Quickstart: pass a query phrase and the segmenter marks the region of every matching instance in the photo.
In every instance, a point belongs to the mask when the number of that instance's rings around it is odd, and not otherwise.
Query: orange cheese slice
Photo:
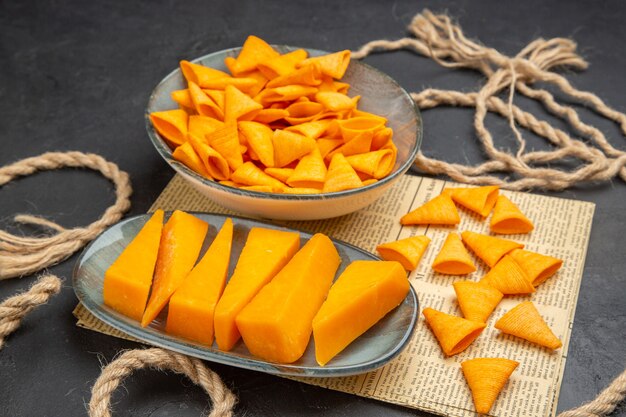
[[[152,322],[168,302],[173,293],[177,290],[193,267],[197,259],[208,229],[208,224],[192,215],[175,210],[163,228],[156,266],[156,271],[149,300],[141,321],[141,326],[145,327]]]
[[[482,414],[488,414],[501,391],[507,382],[513,372],[519,364],[519,362],[504,358],[477,358],[461,362],[462,371],[472,394],[473,400],[477,413]]]
[[[269,284],[264,287],[236,317],[237,327],[249,351],[254,355],[271,362],[290,363],[299,359],[307,347],[312,330],[312,321],[327,296],[341,259],[331,240],[326,235],[316,234],[301,248]]]
[[[239,131],[246,141],[249,147],[263,164],[267,167],[274,167],[274,151],[272,139],[273,133],[269,127],[261,123],[250,121],[242,121],[238,123]]]
[[[500,234],[523,234],[531,232],[534,228],[533,224],[520,210],[517,206],[506,197],[502,195],[499,195],[496,202],[490,222],[490,228],[492,232]]]
[[[390,311],[402,303],[409,291],[410,285],[403,268],[399,263],[386,261],[353,261],[343,272],[332,286],[327,298],[313,320],[313,329],[316,359],[322,367],[343,350],[353,341],[381,319]]]
[[[326,166],[317,147],[316,147],[307,155],[306,155],[300,160],[293,173],[287,180],[287,184],[292,187],[299,188],[311,188],[322,189],[324,185],[327,172]]]
[[[491,211],[495,204],[498,196],[499,190],[499,186],[482,186],[484,187],[466,188],[450,188],[445,190],[445,192],[450,194],[454,202],[468,209],[477,213],[483,217],[487,217]]]
[[[158,253],[163,225],[164,212],[160,209],[155,212],[113,263],[105,272],[104,276],[103,291],[104,304],[124,315],[134,320],[141,320],[149,294]]]
[[[181,145],[176,148],[172,154],[173,158],[178,161],[182,163],[195,172],[206,178],[212,179],[213,178],[208,172],[205,168],[202,159],[198,155],[194,149],[189,141]]]
[[[422,311],[426,320],[438,341],[445,355],[450,356],[460,353],[464,350],[479,336],[486,326],[486,324],[481,322],[477,322],[444,313],[431,308],[427,308]]]
[[[165,138],[170,145],[174,147],[181,145],[185,142],[187,137],[188,115],[184,110],[177,109],[168,111],[152,112],[150,115],[150,119],[158,133]]]
[[[316,147],[316,143],[314,139],[289,131],[277,129],[274,132],[272,140],[274,151],[274,166],[280,168],[284,167],[292,162],[297,160],[311,152]]]
[[[510,255],[506,255],[480,280],[483,282],[497,289],[505,295],[529,294],[536,291],[527,275],[516,261]]]
[[[243,164],[231,174],[231,180],[244,185],[254,186],[258,185],[267,186],[277,189],[281,189],[284,188],[284,184],[278,180],[265,173],[252,162],[248,161]]]
[[[356,171],[367,174],[376,179],[380,179],[386,177],[393,169],[393,152],[389,148],[375,151],[362,153],[355,155],[347,156],[347,160]]]
[[[457,225],[460,221],[460,217],[456,208],[451,198],[445,194],[441,194],[412,211],[401,218],[401,224],[406,225],[423,225],[427,224],[450,225]]]
[[[453,283],[454,290],[457,296],[457,300],[464,317],[469,320],[486,323],[488,318],[503,298],[503,294],[495,288],[482,282],[464,281],[458,281]]]
[[[254,297],[287,263],[298,250],[300,243],[300,233],[254,227],[251,228],[233,274],[228,283],[221,298],[216,306],[214,320],[215,337],[220,350],[230,351],[240,337],[235,321],[237,315]]]
[[[525,246],[524,245],[513,241],[504,239],[481,234],[469,231],[464,231],[461,235],[464,243],[481,259],[490,267],[492,267],[505,255],[515,249],[522,248]]]
[[[531,282],[531,284],[535,287],[542,283],[556,273],[561,268],[563,261],[557,258],[521,249],[516,249],[510,252],[511,257],[517,262],[524,271]]]
[[[299,63],[298,66],[299,67],[315,63],[319,63],[322,73],[336,79],[341,79],[346,71],[350,61],[350,50],[345,50],[321,56],[308,58]]]
[[[462,275],[474,272],[476,268],[470,256],[457,233],[449,233],[440,251],[433,262],[432,268],[439,273],[453,275]]]
[[[336,192],[356,188],[362,186],[362,182],[354,170],[347,161],[343,154],[339,153],[334,155],[330,163],[323,188],[322,192]]]
[[[409,271],[416,269],[418,264],[431,240],[431,239],[426,236],[420,235],[378,245],[376,249],[378,251],[382,258],[388,261],[395,261],[400,262],[405,269]]]
[[[530,301],[526,301],[519,304],[501,317],[495,324],[495,328],[500,330],[505,333],[527,340],[553,350],[561,347],[562,343],[555,335],[541,316],[534,304]]]
[[[206,345],[211,345],[213,341],[213,324],[215,307],[223,291],[226,281],[230,259],[233,233],[233,223],[229,217],[224,223],[219,232],[202,258],[185,279],[179,288],[175,291],[170,300],[166,325],[166,332]]]

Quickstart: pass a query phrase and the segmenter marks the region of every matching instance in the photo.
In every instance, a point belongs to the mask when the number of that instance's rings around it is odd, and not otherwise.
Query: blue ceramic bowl
[[[342,81],[351,84],[349,96],[360,95],[359,109],[388,118],[388,126],[394,130],[393,140],[398,149],[397,159],[392,173],[376,183],[355,189],[329,193],[300,195],[269,193],[243,190],[223,185],[213,181],[207,180],[173,158],[172,151],[161,136],[157,132],[148,118],[151,112],[173,109],[179,107],[170,97],[172,91],[187,88],[180,69],[176,69],[164,78],[156,87],[150,96],[145,115],[145,121],[148,134],[157,151],[174,170],[189,182],[206,197],[227,208],[244,214],[273,219],[296,220],[311,220],[335,217],[358,210],[368,205],[378,198],[409,169],[421,144],[422,134],[422,121],[419,111],[408,93],[400,85],[387,75],[364,63],[352,60]],[[192,62],[225,71],[224,58],[237,56],[241,48],[234,48],[213,53],[194,60]],[[282,54],[299,48],[273,45]],[[323,51],[307,49],[310,56],[328,54]]]

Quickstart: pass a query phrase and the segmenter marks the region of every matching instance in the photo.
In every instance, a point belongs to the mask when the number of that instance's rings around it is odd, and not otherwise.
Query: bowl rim
[[[357,60],[351,60],[350,64],[355,63],[363,66],[367,69],[376,73],[397,86],[403,96],[409,100],[418,121],[415,133],[416,137],[415,142],[410,150],[408,160],[394,172],[372,184],[348,190],[315,194],[290,194],[245,190],[221,184],[217,181],[206,179],[185,165],[173,159],[171,150],[155,129],[150,120],[149,108],[163,84],[171,78],[181,73],[179,66],[163,78],[155,87],[150,94],[144,114],[144,119],[147,132],[153,145],[161,156],[175,171],[186,175],[208,187],[224,192],[246,197],[274,200],[321,200],[343,198],[379,187],[392,182],[397,178],[407,172],[413,163],[421,145],[423,133],[423,126],[421,114],[415,102],[407,91],[392,77],[372,66]],[[217,51],[195,58],[189,62],[195,63],[216,55],[226,55],[238,52],[243,47],[235,47]],[[329,52],[312,48],[306,48],[294,46],[271,44],[273,48],[288,50],[305,49],[309,54],[320,55],[329,54]]]

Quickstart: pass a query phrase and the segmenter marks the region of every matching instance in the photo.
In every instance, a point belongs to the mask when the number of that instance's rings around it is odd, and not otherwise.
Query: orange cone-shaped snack
[[[515,249],[510,254],[512,258],[516,261],[525,272],[531,283],[535,287],[542,283],[553,275],[561,268],[563,261],[557,258],[521,249]]]
[[[348,50],[338,52],[317,57],[312,57],[303,61],[298,64],[299,67],[314,63],[319,63],[322,73],[336,79],[341,79],[343,76],[350,62],[350,51]]]
[[[226,122],[240,120],[238,119],[249,120],[253,118],[263,106],[253,100],[247,95],[243,93],[235,87],[230,85],[225,88],[224,118]]]
[[[316,143],[314,139],[295,133],[278,129],[274,131],[272,139],[274,150],[274,155],[275,167],[283,167],[311,152],[316,147]]]
[[[268,81],[267,77],[265,77],[259,70],[255,70],[240,74],[242,77],[255,80],[256,84],[252,86],[245,88],[245,92],[251,97],[256,96],[266,85]]]
[[[376,248],[382,258],[388,261],[395,261],[400,262],[405,269],[409,271],[416,269],[418,264],[431,240],[431,239],[426,236],[420,235],[378,245]]]
[[[449,196],[443,194],[436,197],[402,217],[400,221],[404,225],[424,225],[428,224],[449,225],[457,225],[460,221],[460,217],[456,208],[452,200]]]
[[[502,234],[521,234],[528,233],[533,230],[534,227],[532,222],[523,214],[517,206],[506,197],[502,195],[499,195],[496,202],[490,222],[490,228],[492,232]]]
[[[377,150],[381,148],[385,145],[392,140],[393,134],[393,129],[385,127],[375,131],[372,141],[371,150]]]
[[[482,186],[484,187],[468,188],[455,188],[445,190],[450,193],[453,200],[464,207],[479,214],[484,217],[488,216],[495,204],[498,196],[499,190],[499,186]]]
[[[318,92],[315,96],[315,100],[319,103],[323,105],[325,109],[332,111],[339,111],[350,110],[356,107],[360,96],[357,96],[352,98],[340,93],[334,92]]]
[[[269,175],[279,180],[284,183],[286,183],[287,179],[294,173],[294,169],[292,168],[266,168],[264,172]]]
[[[290,105],[285,109],[289,112],[289,116],[284,118],[287,122],[293,125],[297,125],[310,122],[316,120],[318,116],[325,110],[321,104],[310,101],[303,100]]]
[[[274,50],[271,46],[261,39],[255,36],[251,35],[245,41],[241,50],[235,61],[234,66],[232,64],[233,74],[237,75],[243,72],[254,70],[260,62],[266,61],[279,56],[279,53]]]
[[[322,367],[343,350],[354,340],[364,333],[404,300],[410,288],[406,273],[399,263],[386,261],[368,261],[358,260],[351,263],[336,280],[331,289],[326,300],[313,320],[313,331],[315,343],[315,353],[317,361]]]
[[[157,261],[155,275],[149,300],[141,321],[141,326],[145,327],[152,322],[168,302],[173,293],[177,290],[193,267],[197,259],[208,229],[208,224],[192,215],[176,210],[171,216],[163,228]]]
[[[181,145],[186,141],[188,128],[188,114],[183,110],[178,109],[174,110],[170,110],[150,113],[150,119],[157,132],[164,137],[169,144],[173,147]]]
[[[321,67],[316,63],[304,66],[299,69],[273,79],[267,83],[267,88],[272,88],[290,85],[302,85],[317,86],[321,84],[322,80]]]
[[[327,170],[318,148],[314,148],[309,154],[302,157],[295,169],[293,175],[287,180],[287,184],[292,187],[299,188],[313,188],[320,189],[324,186]]]
[[[469,231],[464,231],[461,235],[464,243],[481,259],[489,266],[492,267],[505,255],[514,249],[523,248],[524,245],[513,241],[504,239],[481,234]]]
[[[340,153],[347,157],[348,156],[356,155],[366,153],[370,151],[373,133],[369,131],[365,131],[360,133],[348,141],[340,147],[329,154],[326,158],[331,158],[336,153]]]
[[[259,111],[256,115],[253,120],[260,123],[268,124],[285,118],[289,116],[289,111],[282,109],[278,109],[266,108],[268,109],[263,109]]]
[[[206,178],[212,179],[213,177],[209,174],[204,165],[202,159],[198,155],[189,141],[181,145],[176,148],[172,154],[173,158],[182,163],[195,172],[202,176]]]
[[[193,111],[194,107],[193,102],[189,93],[188,89],[184,89],[182,90],[178,90],[172,91],[171,96],[172,100],[176,102],[181,108],[189,113],[189,111]]]
[[[209,145],[225,158],[232,170],[236,170],[243,162],[240,146],[237,127],[237,123],[226,123],[224,126],[216,130],[210,134],[206,135],[206,139]]]
[[[320,120],[303,123],[297,125],[291,126],[285,129],[286,130],[294,132],[316,139],[320,137],[326,130],[330,122],[329,120],[325,119],[324,120]]]
[[[557,349],[561,347],[562,343],[554,334],[540,315],[537,309],[531,301],[526,301],[519,304],[504,315],[496,322],[495,327],[505,333],[522,338],[550,349]]]
[[[205,87],[209,81],[218,78],[228,77],[227,73],[208,67],[202,65],[189,62],[189,61],[184,60],[180,62],[180,67],[183,74],[188,83],[193,83],[201,87]]]
[[[480,281],[483,282],[497,289],[504,294],[508,295],[523,294],[528,294],[536,291],[535,290],[529,279],[518,263],[509,255],[505,255]]]
[[[462,362],[461,365],[464,376],[471,391],[474,403],[477,413],[482,414],[488,414],[493,404],[514,370],[519,364],[519,362],[504,358],[477,358]]]
[[[323,192],[335,192],[356,188],[362,186],[362,182],[354,170],[350,165],[342,154],[339,153],[334,155],[329,166],[325,182],[323,188]]]
[[[487,325],[484,323],[471,321],[463,318],[450,315],[430,308],[425,308],[423,313],[430,327],[437,339],[443,351],[446,356],[451,356],[459,353],[466,349],[480,334]]]
[[[248,145],[257,156],[263,165],[267,167],[273,167],[275,163],[274,160],[274,149],[272,140],[273,134],[272,130],[264,124],[250,121],[243,121],[238,123],[239,130],[246,139]]]
[[[214,323],[216,341],[220,349],[226,351],[230,350],[238,340],[240,335],[236,327],[235,319],[239,313],[260,290],[266,284],[281,270],[298,250],[300,243],[300,233],[253,227],[250,231],[234,271],[216,307]]]
[[[103,289],[104,304],[124,315],[138,321],[141,320],[149,294],[158,253],[163,224],[164,212],[160,209],[155,212],[109,268],[105,271]]]
[[[207,89],[202,89],[202,90],[208,97],[212,99],[222,112],[223,113],[224,112],[225,96],[225,91],[223,90]]]
[[[388,175],[393,169],[393,152],[387,149],[369,152],[348,156],[346,159],[355,170],[359,172],[365,173],[376,179],[381,179]]]
[[[302,49],[298,49],[282,55],[264,59],[258,64],[258,69],[270,80],[280,76],[286,75],[295,71],[296,65],[306,59],[309,53]]]
[[[453,283],[454,289],[456,293],[459,306],[465,318],[469,320],[486,323],[487,319],[503,298],[503,294],[495,288],[482,282],[464,281],[458,281]]]
[[[222,108],[205,93],[197,84],[190,82],[189,85],[189,89],[190,95],[195,107],[196,111],[201,115],[223,120],[224,116]]]
[[[272,187],[278,189],[284,188],[284,184],[278,180],[265,173],[252,162],[248,161],[243,164],[231,174],[231,180],[241,184],[254,186],[255,185],[263,185]]]
[[[463,244],[457,233],[449,233],[440,251],[433,262],[432,267],[434,270],[440,273],[452,275],[461,275],[468,274],[475,271],[476,268],[469,254]]]
[[[353,117],[348,119],[338,121],[342,137],[346,142],[352,139],[359,134],[365,131],[374,132],[378,129],[384,127],[385,119],[381,118],[359,117]]]
[[[225,90],[226,87],[230,86],[235,87],[241,91],[247,93],[256,87],[257,80],[250,78],[240,78],[224,77],[211,80],[206,83],[206,88],[212,90]]]
[[[226,281],[230,259],[233,231],[232,219],[228,218],[204,255],[170,299],[166,327],[166,332],[192,340],[210,346],[213,342],[213,323],[215,307],[223,291]]]
[[[188,134],[194,135],[202,141],[206,143],[206,135],[213,132],[224,125],[222,122],[214,118],[198,115],[191,115],[188,120]]]
[[[321,138],[317,140],[317,146],[320,151],[322,158],[326,158],[329,153],[343,144],[343,139],[339,138],[335,139],[331,138]]]
[[[230,176],[230,169],[228,163],[224,157],[207,144],[201,141],[194,135],[190,133],[189,140],[187,143],[191,145],[201,161],[204,169],[210,176],[212,178],[219,180],[227,180]]]
[[[296,100],[301,97],[313,96],[317,92],[317,88],[308,86],[292,85],[290,86],[278,87],[270,89],[266,89],[253,98],[254,100],[266,106],[269,104],[276,102],[291,101]]]
[[[266,285],[236,317],[236,324],[247,348],[254,355],[268,361],[282,363],[292,363],[302,356],[310,340],[313,319],[326,298],[341,259],[331,240],[327,236],[318,233],[313,236],[274,278],[271,282]]]

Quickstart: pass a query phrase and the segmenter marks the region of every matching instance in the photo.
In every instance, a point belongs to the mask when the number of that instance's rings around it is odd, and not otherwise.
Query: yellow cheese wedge
[[[407,294],[410,286],[404,269],[400,263],[392,261],[354,261],[343,272],[332,287],[326,300],[313,320],[313,330],[317,362],[323,366],[344,349],[354,340],[367,330],[403,301]]]
[[[183,283],[175,292],[170,300],[166,328],[166,332],[210,346],[213,342],[213,324],[215,307],[223,291],[226,281],[230,259],[233,231],[233,221],[228,217],[206,253],[185,279]]]
[[[216,306],[214,322],[215,336],[219,349],[229,351],[241,337],[235,322],[236,317],[241,311],[254,297],[287,263],[298,250],[300,242],[299,233],[254,227],[250,231],[234,272],[227,285],[221,298]]]
[[[305,351],[311,335],[313,318],[326,298],[341,259],[331,240],[323,234],[315,234],[273,279],[254,298],[236,317],[236,324],[246,346],[252,354],[268,361],[282,363],[290,363],[299,359]]]
[[[163,229],[159,248],[155,275],[149,300],[141,321],[142,327],[146,327],[155,318],[168,302],[172,295],[181,284],[193,267],[197,259],[208,229],[208,224],[192,215],[176,210],[171,216]]]
[[[135,320],[141,320],[149,294],[156,262],[163,225],[164,211],[157,210],[109,268],[105,272],[103,289],[104,303],[120,313]]]

